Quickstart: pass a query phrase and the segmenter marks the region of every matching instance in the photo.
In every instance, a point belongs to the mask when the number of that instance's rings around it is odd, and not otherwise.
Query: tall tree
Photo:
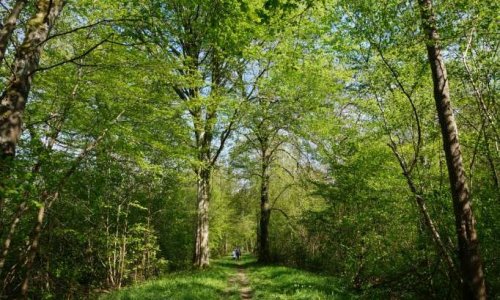
[[[36,4],[36,12],[27,23],[24,41],[16,52],[13,70],[7,86],[3,92],[0,101],[0,169],[14,157],[17,144],[22,132],[22,118],[30,91],[33,78],[39,64],[43,45],[51,30],[65,3],[65,0],[38,0]]]
[[[190,129],[189,143],[192,147],[190,157],[196,177],[197,185],[197,225],[193,261],[194,265],[201,268],[209,265],[209,209],[212,171],[237,121],[239,113],[238,106],[242,97],[240,80],[241,68],[244,63],[241,59],[242,50],[250,44],[252,28],[248,24],[248,7],[237,1],[227,0],[214,3],[210,1],[189,1],[180,0],[168,2],[160,1],[155,2],[159,14],[160,24],[154,27],[155,39],[168,56],[168,60],[177,64],[177,70],[171,74],[174,82],[168,83],[180,99],[178,106],[185,112],[182,116],[183,120],[189,119]],[[143,34],[148,37],[149,28]],[[236,34],[227,35],[231,31]]]
[[[444,150],[446,159],[455,216],[456,227],[458,238],[458,247],[462,276],[464,280],[463,291],[463,299],[486,299],[486,289],[481,256],[479,250],[479,243],[476,228],[476,222],[472,211],[470,194],[465,173],[460,146],[457,127],[452,109],[448,77],[440,46],[440,40],[437,28],[436,16],[433,10],[432,0],[419,0],[423,28],[427,37],[426,45],[429,65],[431,69],[434,89],[434,97],[441,130]]]

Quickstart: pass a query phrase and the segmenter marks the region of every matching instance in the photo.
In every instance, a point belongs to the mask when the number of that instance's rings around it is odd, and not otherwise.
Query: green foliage
[[[256,299],[350,299],[349,288],[366,298],[459,298],[458,290],[425,225],[398,159],[414,165],[410,176],[452,258],[457,265],[455,226],[440,131],[437,125],[431,80],[416,1],[376,1],[222,0],[129,0],[69,1],[44,47],[23,118],[24,129],[14,161],[8,163],[9,175],[0,177],[0,219],[1,250],[8,249],[0,275],[3,296],[14,298],[29,268],[31,298],[84,298],[160,276],[158,280],[110,294],[104,299],[199,299],[240,298],[237,289],[227,285],[237,266],[228,260],[218,260],[205,272],[188,271],[193,255],[197,213],[196,171],[207,167],[211,170],[210,247],[212,257],[223,257],[238,245],[246,252],[255,251],[260,207],[262,144],[274,151],[269,163],[271,208],[270,247],[273,261],[329,275],[321,276],[284,266],[262,266],[243,260]],[[469,180],[490,297],[498,297],[500,286],[498,244],[500,238],[499,173],[499,125],[498,83],[496,2],[434,0],[466,169]],[[23,11],[0,68],[0,88],[7,86],[17,46],[24,37],[26,23],[35,9],[31,0]],[[31,268],[26,262],[40,211],[44,218],[37,252]],[[3,21],[14,1],[5,1],[0,17]]]

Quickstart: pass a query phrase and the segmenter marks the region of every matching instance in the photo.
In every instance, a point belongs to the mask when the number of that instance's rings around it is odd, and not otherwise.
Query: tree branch
[[[37,45],[40,46],[52,39],[55,38],[73,33],[82,30],[94,27],[101,24],[109,23],[113,23],[123,21],[139,21],[139,19],[129,19],[123,18],[125,19],[104,19],[91,24],[85,25],[80,27],[74,28],[64,32],[54,34],[48,37],[43,41],[42,41]]]
[[[109,37],[101,41],[87,50],[83,53],[70,59],[45,67],[41,67],[35,70],[31,75],[37,72],[49,70],[65,64],[68,63],[73,63],[78,60],[86,56],[103,44],[107,42],[110,36]]]

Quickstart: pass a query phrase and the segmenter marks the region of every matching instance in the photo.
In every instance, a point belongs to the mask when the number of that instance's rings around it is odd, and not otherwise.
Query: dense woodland
[[[279,263],[339,277],[350,290],[364,298],[457,299],[493,299],[500,296],[499,104],[495,101],[498,94],[499,2],[482,0],[119,0],[0,0],[0,290],[3,298],[63,299],[92,298],[106,290],[116,289],[181,269],[209,267],[211,258],[228,255],[235,246],[255,255],[261,263]]]

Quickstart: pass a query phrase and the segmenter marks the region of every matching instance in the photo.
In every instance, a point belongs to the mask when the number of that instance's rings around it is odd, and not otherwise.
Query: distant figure
[[[235,249],[236,253],[236,260],[239,260],[241,255],[241,251],[240,247],[238,247]]]
[[[232,252],[232,259],[235,260],[238,258],[237,251],[236,247]]]

